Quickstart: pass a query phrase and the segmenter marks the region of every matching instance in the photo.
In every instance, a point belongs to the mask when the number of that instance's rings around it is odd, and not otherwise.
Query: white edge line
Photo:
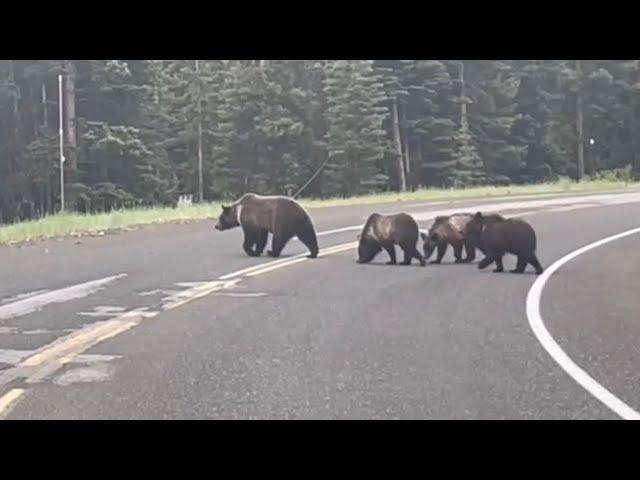
[[[528,293],[526,303],[526,312],[530,326],[539,341],[554,361],[564,369],[567,374],[592,395],[623,419],[630,420],[640,420],[640,414],[610,392],[576,364],[562,349],[546,328],[540,313],[541,294],[546,283],[556,270],[576,257],[588,251],[608,243],[640,232],[639,227],[600,240],[578,249],[566,255],[555,262],[540,276],[535,281]]]

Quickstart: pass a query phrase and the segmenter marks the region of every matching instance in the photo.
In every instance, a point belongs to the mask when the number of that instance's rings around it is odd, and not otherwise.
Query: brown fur
[[[475,244],[464,237],[464,229],[469,221],[473,218],[473,214],[463,213],[448,216],[440,216],[435,219],[427,234],[421,233],[425,260],[429,259],[436,248],[438,252],[437,258],[429,263],[440,263],[446,252],[448,245],[451,245],[454,251],[455,263],[461,263],[472,262],[475,258]],[[466,252],[466,258],[462,260],[462,251],[464,245]]]
[[[419,232],[417,223],[412,217],[404,213],[392,215],[384,215],[373,213],[368,219],[359,237],[358,263],[369,263],[384,248],[390,256],[389,264],[396,264],[395,245],[399,245],[404,253],[404,260],[401,265],[409,265],[415,257],[423,267],[427,263],[416,248]]]
[[[484,217],[479,211],[467,225],[465,232],[471,237],[480,238],[486,257],[479,263],[478,268],[483,269],[492,263],[496,263],[495,273],[504,271],[502,259],[505,253],[516,255],[518,259],[516,268],[510,271],[514,273],[523,273],[527,264],[532,264],[537,274],[543,273],[543,268],[536,256],[537,240],[535,232],[529,223],[522,219],[516,218],[505,219],[497,215]]]
[[[465,240],[467,242],[475,248],[479,249],[486,256],[486,251],[482,239],[482,228],[478,229],[476,223],[469,221],[465,226],[462,233]],[[484,214],[482,217],[484,223],[489,224],[506,220],[505,218],[499,214]]]
[[[244,239],[243,248],[249,256],[260,256],[264,250],[268,239],[268,234],[272,233],[272,249],[266,253],[273,257],[279,257],[282,250],[286,244],[292,237],[297,236],[310,250],[309,258],[316,258],[318,253],[318,243],[312,220],[303,207],[293,199],[283,196],[264,196],[251,193],[245,195],[231,206],[222,206],[223,210],[215,227],[219,230],[225,230],[236,227],[241,226],[244,232]]]

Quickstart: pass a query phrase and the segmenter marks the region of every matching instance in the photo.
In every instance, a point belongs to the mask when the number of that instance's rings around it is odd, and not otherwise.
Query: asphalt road
[[[544,350],[528,326],[525,299],[536,275],[495,274],[472,265],[454,265],[451,250],[441,265],[387,266],[384,252],[370,265],[355,264],[355,249],[346,249],[311,260],[289,262],[293,255],[306,252],[299,242],[290,242],[280,269],[235,276],[232,284],[222,285],[219,277],[259,264],[267,265],[272,259],[246,257],[241,248],[241,231],[215,232],[211,221],[191,224],[157,226],[117,235],[43,242],[21,247],[0,247],[3,280],[0,286],[0,413],[11,419],[395,419],[617,419],[617,415],[583,389]],[[542,294],[541,312],[551,334],[573,360],[630,407],[640,411],[640,331],[637,277],[640,272],[640,238],[639,234],[603,246],[574,259],[551,277]],[[358,229],[370,212],[408,211],[427,229],[433,216],[448,210],[471,211],[488,209],[526,217],[538,232],[540,261],[546,266],[579,247],[640,225],[640,194],[473,201],[442,204],[387,205],[313,210],[312,214],[319,233],[321,248],[353,242]],[[86,332],[128,312],[140,310],[154,314],[112,337],[89,343]],[[505,269],[513,268],[515,258],[506,258]]]

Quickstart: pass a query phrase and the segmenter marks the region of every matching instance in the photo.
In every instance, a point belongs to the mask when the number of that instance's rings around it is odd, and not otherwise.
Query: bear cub
[[[541,274],[544,270],[536,255],[537,241],[535,232],[531,225],[522,219],[516,218],[505,219],[497,215],[491,215],[483,216],[481,212],[477,212],[465,228],[465,236],[481,247],[486,256],[478,265],[478,269],[484,269],[495,261],[496,267],[494,272],[504,272],[502,259],[505,253],[517,255],[517,264],[515,269],[511,270],[512,273],[523,273],[528,263],[535,269],[536,274]]]
[[[359,237],[358,258],[357,262],[362,264],[368,263],[383,249],[387,252],[390,258],[388,265],[396,265],[395,245],[399,245],[404,253],[404,259],[401,265],[409,265],[413,258],[417,259],[422,267],[427,264],[416,247],[419,236],[419,231],[417,223],[410,215],[403,213],[391,215],[383,215],[374,212],[368,219]]]

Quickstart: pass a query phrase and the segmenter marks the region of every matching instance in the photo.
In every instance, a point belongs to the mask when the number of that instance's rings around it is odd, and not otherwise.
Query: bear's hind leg
[[[281,234],[273,234],[272,241],[272,248],[267,252],[269,256],[276,258],[280,256],[281,252],[286,244],[290,239],[292,237],[285,237]]]
[[[512,273],[523,273],[525,270],[527,263],[526,257],[523,255],[518,255],[516,268],[512,270],[509,271]]]
[[[390,262],[387,262],[387,265],[396,265],[397,263],[396,257],[395,246],[392,244],[385,244],[387,245],[383,245],[383,247],[387,252],[390,258]]]
[[[444,256],[446,252],[448,244],[445,242],[441,242],[443,243],[438,244],[437,251],[438,249],[436,260],[433,260],[428,263],[435,264],[440,264],[442,259]]]
[[[504,271],[503,261],[503,254],[501,253],[495,256],[496,269],[493,270],[493,272],[500,273]]]
[[[317,258],[319,251],[318,244],[316,235],[312,225],[308,223],[302,226],[298,231],[297,236],[304,245],[309,249],[310,253],[308,258]]]
[[[479,269],[483,269],[485,268],[495,261],[495,259],[492,255],[488,254],[479,262],[478,267]]]
[[[465,240],[464,244],[465,244],[466,257],[464,261],[466,263],[470,263],[474,261],[475,259],[476,253],[476,249],[473,243],[469,240]]]
[[[414,247],[413,250],[412,257],[417,259],[422,267],[426,266],[426,262],[424,258],[420,253],[417,248]]]
[[[538,257],[534,254],[536,253],[531,253],[527,259],[528,263],[529,263],[534,267],[536,274],[538,274],[539,275],[543,273],[544,269],[537,258]]]
[[[455,262],[456,264],[461,263],[465,262],[463,261],[462,256],[463,245],[460,241],[460,243],[456,243],[452,244],[454,251]]]
[[[413,258],[413,248],[404,246],[406,247],[401,247],[403,251],[404,257],[403,262],[402,260],[401,265],[410,265]]]
[[[261,255],[264,251],[266,244],[268,240],[268,233],[269,233],[267,229],[260,229],[260,230],[257,236],[256,255]]]

